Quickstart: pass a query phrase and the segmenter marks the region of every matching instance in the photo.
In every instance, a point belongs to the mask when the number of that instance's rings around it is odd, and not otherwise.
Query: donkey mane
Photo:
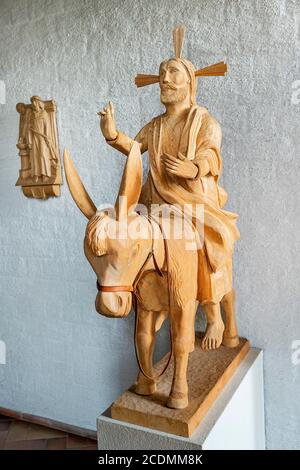
[[[93,253],[97,256],[101,256],[107,253],[108,248],[107,239],[107,227],[109,223],[110,219],[105,212],[97,212],[89,221],[86,228],[86,238],[87,242]]]

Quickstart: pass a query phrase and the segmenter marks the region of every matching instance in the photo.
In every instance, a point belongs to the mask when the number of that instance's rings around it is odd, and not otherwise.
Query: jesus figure
[[[177,51],[174,57],[163,61],[159,68],[159,77],[155,81],[159,81],[161,102],[165,107],[165,112],[154,118],[141,129],[134,139],[140,144],[142,154],[148,150],[150,171],[142,190],[140,202],[149,206],[153,204],[175,204],[180,206],[202,204],[204,209],[204,244],[198,251],[198,292],[197,299],[206,314],[207,326],[202,343],[203,349],[216,349],[222,344],[231,347],[238,345],[238,336],[224,337],[224,326],[221,314],[220,305],[224,310],[226,318],[234,320],[234,291],[232,287],[232,255],[235,241],[239,238],[239,232],[236,226],[237,215],[222,209],[227,199],[227,194],[218,184],[222,169],[222,161],[220,152],[221,142],[221,131],[219,123],[210,114],[206,108],[196,105],[196,70],[191,62],[181,57],[181,53]],[[100,113],[100,128],[107,143],[125,155],[129,155],[133,140],[116,128],[113,104],[110,102]]]

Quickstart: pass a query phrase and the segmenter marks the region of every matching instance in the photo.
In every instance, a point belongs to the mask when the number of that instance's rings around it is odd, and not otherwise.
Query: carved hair
[[[96,212],[96,214],[92,217],[88,223],[86,230],[86,238],[88,245],[96,256],[101,256],[107,253],[107,227],[109,220],[105,212]]]

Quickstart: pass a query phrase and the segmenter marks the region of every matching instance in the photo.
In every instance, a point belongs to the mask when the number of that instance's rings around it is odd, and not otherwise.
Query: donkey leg
[[[142,368],[147,375],[153,376],[153,355],[155,340],[155,316],[154,312],[144,310],[140,308],[138,310],[138,319],[136,339],[137,343],[137,347]],[[155,380],[145,377],[143,373],[139,371],[136,384],[135,385],[135,393],[142,395],[152,395],[156,390],[156,384]]]
[[[197,302],[187,302],[183,309],[173,307],[171,314],[172,341],[174,360],[174,372],[171,391],[167,401],[167,406],[171,408],[180,409],[186,408],[188,405],[188,391],[187,372],[189,353],[194,350],[195,330],[195,318]]]
[[[239,340],[236,322],[235,307],[235,292],[233,288],[229,293],[225,294],[221,301],[221,305],[225,315],[225,329],[223,339],[223,345],[232,348],[238,346]]]
[[[222,343],[223,336],[224,330],[224,324],[221,316],[220,305],[219,303],[215,304],[207,304],[203,306],[204,311],[206,315],[207,322],[207,326],[206,330],[205,335],[202,341],[202,348],[205,350],[210,350],[219,348]]]
[[[167,405],[169,408],[180,409],[185,409],[188,405],[188,394],[187,371],[189,352],[182,352],[174,351],[174,373],[172,385],[170,394],[167,401]]]

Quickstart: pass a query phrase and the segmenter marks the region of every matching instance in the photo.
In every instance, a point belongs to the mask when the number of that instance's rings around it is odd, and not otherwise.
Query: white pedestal
[[[249,352],[236,371],[199,426],[190,438],[186,438],[111,419],[109,409],[97,419],[98,438],[98,450],[235,450],[265,450],[264,409],[263,370],[263,353],[260,349],[251,348]]]

